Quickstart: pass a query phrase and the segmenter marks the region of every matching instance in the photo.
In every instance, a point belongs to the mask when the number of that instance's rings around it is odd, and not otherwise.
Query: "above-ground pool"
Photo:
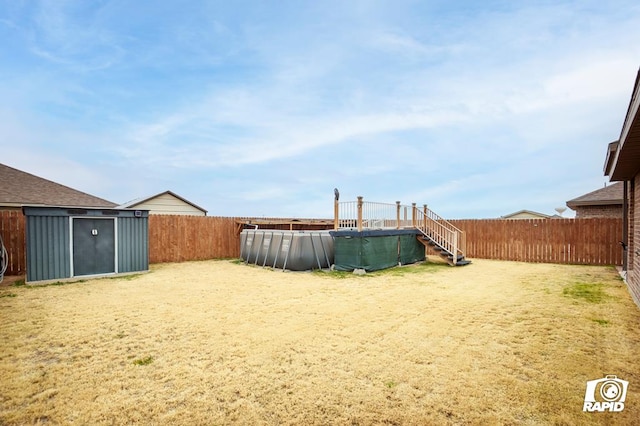
[[[333,238],[328,231],[308,231],[268,230],[250,230],[246,229],[241,232],[240,238],[241,258],[247,263],[276,268],[298,271],[327,268],[333,264],[334,258]]]

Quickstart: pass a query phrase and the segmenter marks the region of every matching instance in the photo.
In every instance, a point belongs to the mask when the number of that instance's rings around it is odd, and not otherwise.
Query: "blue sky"
[[[332,217],[333,187],[339,188],[342,200],[354,200],[360,194],[370,201],[426,204],[446,218],[491,218],[526,209],[552,214],[568,200],[604,186],[602,167],[608,142],[618,139],[640,61],[640,4],[637,0],[589,1],[250,1],[0,0],[0,162],[118,203],[170,189],[218,216]]]

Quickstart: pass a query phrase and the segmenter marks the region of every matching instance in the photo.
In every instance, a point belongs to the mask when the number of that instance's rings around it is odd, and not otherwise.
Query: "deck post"
[[[334,230],[336,230],[336,232],[339,228],[339,202],[337,198],[335,198],[334,201]]]
[[[400,201],[396,201],[397,219],[396,225],[396,229],[400,229],[400,209],[401,211]]]
[[[416,202],[412,203],[412,227],[415,228],[416,228]]]
[[[453,251],[452,249],[453,255],[453,263],[454,267],[457,263],[457,261],[458,253],[457,255],[458,241],[458,233],[454,231],[453,234]]]
[[[362,230],[362,218],[363,200],[363,196],[358,196],[357,199],[357,228],[360,233]]]
[[[423,223],[424,229],[424,231],[427,232],[427,217],[428,211],[427,204],[424,204],[423,207],[423,219],[424,225]]]

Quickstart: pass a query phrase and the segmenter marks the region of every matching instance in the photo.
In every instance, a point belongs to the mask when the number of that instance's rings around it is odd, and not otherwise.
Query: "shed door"
[[[115,219],[73,218],[73,276],[99,274],[115,272]]]

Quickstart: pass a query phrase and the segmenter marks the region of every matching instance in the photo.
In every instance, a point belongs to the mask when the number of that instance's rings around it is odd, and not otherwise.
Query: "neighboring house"
[[[537,212],[528,210],[521,210],[507,215],[501,216],[501,219],[545,219],[552,218],[552,216]]]
[[[136,199],[117,207],[120,209],[138,209],[149,210],[149,214],[178,215],[185,215],[206,216],[208,211],[170,191],[166,191],[155,195],[143,198]]]
[[[616,182],[603,188],[593,191],[568,201],[565,203],[568,207],[576,211],[576,218],[598,218],[602,217],[615,218],[623,218],[623,188],[624,186],[622,182]]]
[[[622,244],[625,250],[623,269],[626,273],[626,281],[631,294],[636,303],[640,306],[640,115],[639,111],[640,99],[640,69],[636,78],[629,106],[623,124],[619,140],[608,145],[607,154],[604,166],[604,174],[609,177],[611,181],[622,182],[623,186],[623,227]]]
[[[20,210],[23,205],[42,205],[49,206],[114,208],[117,204],[103,199],[19,170],[0,163],[0,210]]]

